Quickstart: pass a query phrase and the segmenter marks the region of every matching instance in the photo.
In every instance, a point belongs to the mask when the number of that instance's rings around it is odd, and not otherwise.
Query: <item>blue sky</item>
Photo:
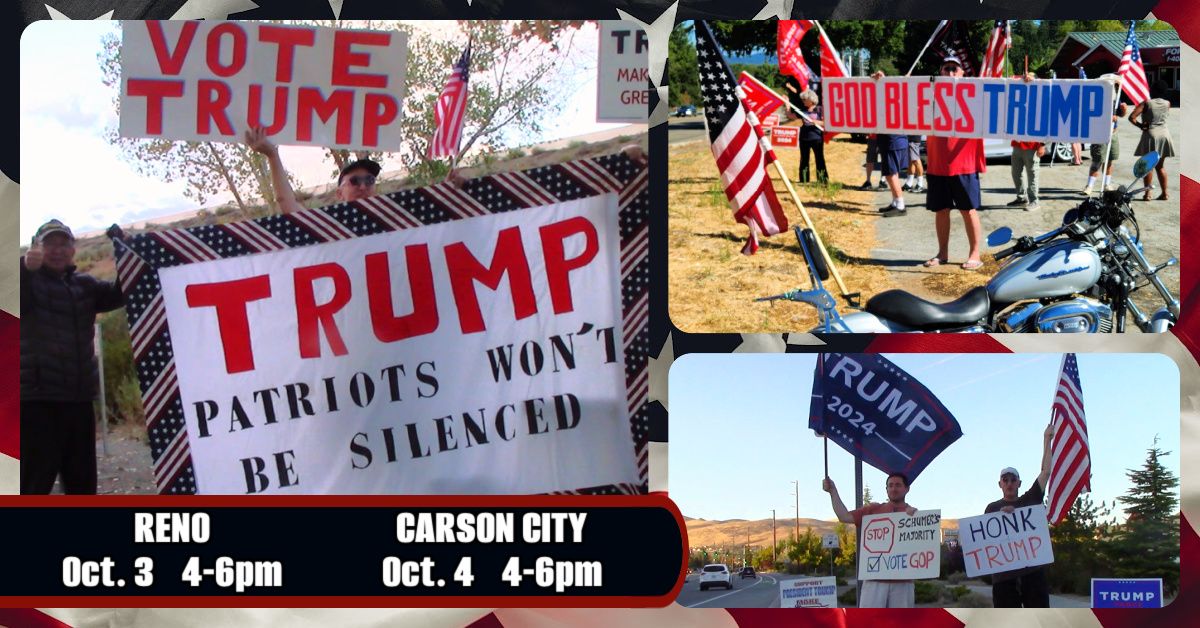
[[[834,518],[828,495],[822,491],[823,441],[806,428],[815,354],[688,354],[675,361],[670,370],[669,494],[685,516],[709,519],[756,519],[794,516],[793,480],[800,480],[800,516],[829,520]],[[945,518],[958,518],[982,513],[984,505],[1001,497],[997,484],[1000,468],[1016,466],[1028,489],[1040,466],[1042,432],[1047,425],[1062,354],[891,354],[886,356],[929,388],[957,418],[964,435],[930,464],[910,489],[909,502],[922,509],[940,508]],[[1157,354],[1078,354],[1093,464],[1092,500],[1109,502],[1129,489],[1126,469],[1140,468],[1157,434],[1159,448],[1172,453],[1160,460],[1178,477],[1180,465],[1179,373],[1171,359]],[[854,464],[852,456],[831,442],[829,449],[829,472],[850,508],[854,497]],[[885,475],[864,463],[864,482],[877,502],[885,498]]]
[[[185,183],[167,183],[138,175],[104,139],[105,129],[117,125],[117,117],[112,105],[113,90],[103,86],[97,56],[102,35],[119,31],[117,21],[39,21],[23,31],[21,42],[21,244],[26,244],[38,226],[50,218],[61,218],[79,233],[134,221],[199,209],[198,205],[184,196]],[[615,128],[624,125],[596,123],[596,28],[589,24],[573,40],[579,49],[561,80],[576,81],[579,86],[558,114],[547,120],[540,136],[514,137],[514,147]],[[331,167],[322,149],[309,147],[282,147],[283,161],[304,186],[328,183]],[[439,37],[455,23],[424,22],[418,27]],[[228,194],[208,199],[204,206],[217,206],[233,198]]]

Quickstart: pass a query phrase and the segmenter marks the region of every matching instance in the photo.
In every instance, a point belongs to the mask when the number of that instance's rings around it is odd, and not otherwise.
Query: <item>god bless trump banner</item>
[[[264,219],[141,234],[116,250],[159,490],[164,493],[308,493],[483,494],[645,492],[647,479],[647,171],[621,154],[472,179],[459,189],[443,184]]]
[[[1111,118],[1113,106],[1113,86],[1105,80],[1033,80],[933,77],[885,77],[877,80],[870,78],[829,78],[824,85],[826,132],[874,133],[1008,139],[1024,141],[1106,143],[1111,135]]]
[[[120,136],[197,141],[239,141],[244,130],[262,126],[277,143],[351,149],[390,150],[400,146],[407,48],[405,34],[399,31],[369,31],[244,22],[200,21],[123,21],[122,26]]]

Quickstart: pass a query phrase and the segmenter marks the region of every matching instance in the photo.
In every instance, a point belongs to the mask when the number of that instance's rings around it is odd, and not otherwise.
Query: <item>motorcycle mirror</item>
[[[1155,150],[1144,155],[1136,161],[1133,167],[1133,174],[1135,179],[1139,179],[1147,175],[1159,161],[1159,155]]]
[[[1061,224],[1066,225],[1076,221],[1078,218],[1078,212],[1077,208],[1071,208],[1064,213]]]
[[[1012,238],[1012,228],[1006,227],[1001,227],[990,233],[987,238],[987,242],[988,246],[993,247],[1000,246],[1009,242]]]

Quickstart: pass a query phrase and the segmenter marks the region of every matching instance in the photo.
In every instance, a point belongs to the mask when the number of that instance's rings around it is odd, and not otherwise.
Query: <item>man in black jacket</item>
[[[53,219],[39,228],[28,252],[21,260],[20,390],[21,424],[21,494],[49,494],[60,472],[66,494],[95,494],[97,490],[94,401],[98,384],[98,366],[93,346],[95,314],[121,307],[124,300],[118,285],[74,272],[74,237],[67,225]]]

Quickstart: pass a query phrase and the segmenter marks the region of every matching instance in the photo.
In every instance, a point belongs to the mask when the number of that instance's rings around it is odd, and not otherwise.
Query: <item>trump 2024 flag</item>
[[[809,428],[829,438],[841,447],[884,473],[903,473],[911,483],[943,450],[963,435],[960,426],[948,409],[923,385],[887,359],[878,355],[830,353],[819,355],[815,369],[809,421]]]

